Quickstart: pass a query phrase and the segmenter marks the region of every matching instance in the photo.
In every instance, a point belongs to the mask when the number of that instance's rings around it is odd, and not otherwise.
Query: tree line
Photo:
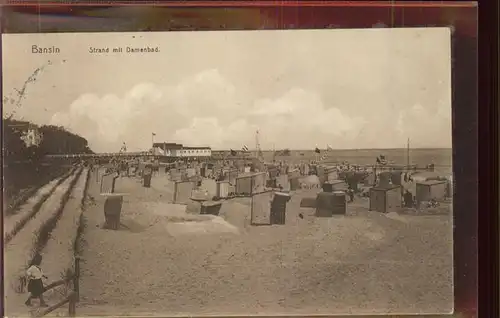
[[[86,139],[76,134],[69,132],[64,127],[49,125],[38,126],[26,121],[22,121],[10,118],[2,120],[3,136],[3,151],[4,163],[10,163],[22,161],[40,161],[44,156],[52,154],[85,153],[93,153],[89,147]],[[23,139],[28,127],[36,131],[41,137],[39,144],[28,145]]]

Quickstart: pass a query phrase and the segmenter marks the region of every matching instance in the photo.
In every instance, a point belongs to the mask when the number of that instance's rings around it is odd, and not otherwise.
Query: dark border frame
[[[484,2],[479,7],[480,22],[479,27],[479,111],[479,158],[479,191],[480,195],[479,212],[479,233],[478,237],[479,267],[479,305],[481,316],[488,317],[499,317],[499,234],[498,230],[499,222],[499,187],[498,170],[499,166],[498,157],[499,153],[498,108],[498,94],[499,88],[498,76],[499,70],[498,66],[499,48],[499,1]]]
[[[496,124],[498,119],[496,97],[491,95],[491,89],[495,88],[493,72],[498,54],[498,36],[491,34],[480,41],[481,55],[481,78],[478,77],[478,27],[477,23],[478,9],[473,2],[405,2],[372,2],[284,1],[276,2],[268,1],[166,2],[164,1],[121,1],[120,6],[129,8],[127,17],[117,17],[112,11],[117,3],[112,1],[95,3],[70,1],[52,2],[9,1],[2,9],[1,26],[2,33],[75,32],[173,31],[178,30],[234,30],[279,29],[346,28],[444,26],[453,27],[452,45],[453,63],[453,155],[456,186],[454,203],[455,227],[455,312],[466,317],[476,317],[478,305],[478,253],[486,262],[498,261],[498,236],[493,244],[492,235],[496,235],[498,204],[498,178]],[[498,279],[491,279],[498,267],[485,264],[481,269],[481,291],[480,295],[481,310],[489,317],[498,316]],[[495,1],[490,1],[493,8],[481,7],[486,14],[495,14]],[[136,15],[134,10],[143,5],[154,5]],[[482,23],[480,33],[487,32],[488,27]],[[478,224],[482,229],[478,237]],[[78,20],[90,20],[84,24]],[[132,15],[137,19],[126,19]],[[479,222],[477,210],[481,212]],[[476,150],[479,143],[479,157]]]

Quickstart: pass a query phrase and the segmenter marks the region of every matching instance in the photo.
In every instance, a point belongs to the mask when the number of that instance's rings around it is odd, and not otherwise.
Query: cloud
[[[260,124],[260,130],[264,136],[268,136],[269,142],[273,142],[285,148],[294,148],[309,149],[317,144],[322,145],[330,144],[341,136],[351,140],[367,121],[361,117],[349,117],[336,107],[326,108],[319,94],[301,89],[295,88],[287,92],[282,96],[275,99],[267,99],[257,100],[249,114],[248,118],[256,125]],[[341,144],[345,144],[345,139]]]
[[[91,94],[82,95],[71,104],[67,111],[55,113],[50,123],[64,126],[86,138],[94,151],[109,151],[118,150],[123,142],[126,142],[129,149],[140,150],[148,149],[151,145],[151,133],[156,133],[156,140],[169,140],[190,143],[203,144],[209,141],[206,136],[213,135],[220,128],[214,127],[211,117],[217,116],[215,126],[226,125],[234,120],[239,112],[232,105],[238,105],[238,97],[235,88],[228,82],[215,70],[208,70],[185,79],[175,86],[163,86],[150,83],[142,83],[133,87],[121,97],[114,95],[99,96]],[[205,130],[205,136],[196,137],[196,131]],[[192,126],[194,130],[187,133],[186,129]]]
[[[411,108],[400,113],[400,122],[403,127],[400,127],[400,137],[411,137],[413,147],[428,147],[431,143],[435,147],[451,147],[452,131],[451,108],[442,102],[435,111],[426,109],[421,105],[417,103]]]
[[[155,141],[177,142],[195,146],[209,146],[220,149],[238,149],[245,145],[253,148],[255,144],[255,131],[259,129],[261,147],[270,149],[275,144],[277,148],[311,149],[317,145],[322,147],[328,144],[338,148],[358,148],[394,147],[394,141],[405,143],[408,133],[424,144],[432,135],[448,131],[451,136],[449,115],[451,111],[444,106],[433,114],[417,104],[403,108],[399,113],[389,109],[382,109],[377,113],[353,115],[357,111],[346,109],[346,105],[329,105],[318,92],[293,87],[276,97],[254,99],[223,76],[217,69],[203,71],[186,78],[176,85],[164,86],[151,83],[142,83],[133,87],[122,96],[85,94],[76,99],[65,111],[54,114],[50,124],[62,125],[85,137],[94,151],[118,151],[124,141],[130,150],[145,150],[151,146],[151,133],[156,133]]]

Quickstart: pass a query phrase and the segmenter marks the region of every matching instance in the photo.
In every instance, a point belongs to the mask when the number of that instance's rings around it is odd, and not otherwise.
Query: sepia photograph
[[[451,29],[441,27],[414,28],[166,32],[2,34],[4,289],[5,316],[147,316],[448,314],[454,312],[453,271],[453,215]]]

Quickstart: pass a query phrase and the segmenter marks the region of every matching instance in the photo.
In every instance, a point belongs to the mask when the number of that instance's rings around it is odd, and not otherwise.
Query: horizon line
[[[397,147],[393,148],[333,148],[328,151],[334,151],[355,150],[397,150],[402,149],[406,150],[408,148],[404,147]],[[454,148],[450,147],[412,147],[414,148],[410,148],[410,150],[439,150],[448,149],[452,150]],[[286,149],[290,150],[291,151],[314,151],[314,149],[299,149],[284,148],[280,149],[261,149],[261,151],[282,151]],[[232,149],[215,149],[215,148],[211,150],[214,151],[229,151]],[[258,151],[257,149],[252,149],[248,152],[253,152]],[[329,149],[325,148],[319,148],[319,150],[323,150],[326,151]],[[241,149],[233,149],[231,150],[237,151],[241,151]]]

